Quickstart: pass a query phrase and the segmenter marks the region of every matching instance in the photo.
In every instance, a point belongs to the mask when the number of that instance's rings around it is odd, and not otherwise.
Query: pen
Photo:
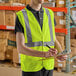
[[[50,46],[46,45],[48,48],[52,48]]]

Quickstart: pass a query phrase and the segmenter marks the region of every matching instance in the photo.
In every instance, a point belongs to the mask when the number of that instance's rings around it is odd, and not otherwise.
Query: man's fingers
[[[55,51],[57,51],[57,49],[51,48],[50,49],[50,50]]]
[[[67,59],[67,55],[62,55],[64,56],[58,56],[57,58],[62,61],[66,60]]]
[[[53,53],[57,54],[57,50],[56,49],[52,49],[52,47],[49,51]]]

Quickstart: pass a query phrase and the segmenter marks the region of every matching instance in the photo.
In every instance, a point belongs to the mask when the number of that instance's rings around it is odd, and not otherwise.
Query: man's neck
[[[32,8],[37,11],[40,11],[41,7],[41,4],[36,5],[31,3],[30,5],[31,7]]]

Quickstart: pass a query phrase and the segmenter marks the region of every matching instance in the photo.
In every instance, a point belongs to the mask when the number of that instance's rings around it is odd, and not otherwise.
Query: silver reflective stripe
[[[54,46],[54,42],[52,41],[48,42],[44,42],[44,46],[48,45],[49,46]]]
[[[46,7],[45,10],[48,17],[49,23],[48,21],[50,30],[51,41],[54,42],[53,37],[53,32],[52,27],[51,16],[49,11]]]
[[[32,42],[32,37],[30,28],[29,23],[28,16],[27,15],[27,11],[24,9],[22,10],[23,14],[25,23],[27,36],[28,43],[31,42]]]
[[[31,47],[40,46],[44,46],[49,45],[50,46],[54,46],[54,42],[49,41],[51,42],[43,42],[43,43],[42,45],[42,41],[38,42],[35,42],[25,43],[26,46]]]

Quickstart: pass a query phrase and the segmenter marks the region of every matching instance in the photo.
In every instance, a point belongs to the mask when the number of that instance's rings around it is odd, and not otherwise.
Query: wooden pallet
[[[62,67],[55,67],[54,70],[59,71],[57,72],[62,72]]]

